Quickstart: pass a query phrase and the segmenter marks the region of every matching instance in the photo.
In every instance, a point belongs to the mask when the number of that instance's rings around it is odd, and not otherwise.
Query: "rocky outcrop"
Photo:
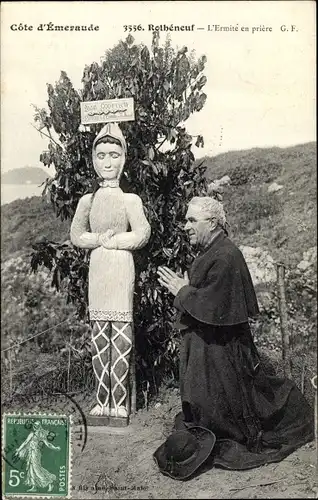
[[[274,182],[272,183],[268,186],[268,192],[275,192],[280,190],[283,189],[284,186],[282,185],[277,184],[279,183]]]
[[[272,301],[272,293],[273,295],[272,286],[276,280],[276,272],[275,263],[271,255],[265,250],[260,247],[253,247],[242,245],[239,247],[242,252],[247,263],[251,276],[256,292],[259,305],[261,311],[269,308]]]
[[[220,201],[223,199],[224,187],[230,185],[231,181],[230,176],[226,175],[221,178],[213,181],[208,185],[207,191],[208,195],[213,197]]]
[[[313,265],[317,263],[317,246],[313,246],[303,253],[303,255],[302,259],[297,266],[298,269],[305,272],[306,271],[310,269]]]
[[[275,264],[273,259],[271,255],[266,251],[260,247],[252,247],[243,245],[239,247],[243,254],[249,268],[254,286],[266,283],[275,282],[276,278],[276,273]]]

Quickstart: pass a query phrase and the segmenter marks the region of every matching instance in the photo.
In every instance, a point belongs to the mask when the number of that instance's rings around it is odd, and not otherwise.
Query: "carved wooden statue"
[[[98,176],[99,187],[95,193],[84,195],[79,201],[71,227],[71,240],[74,245],[87,249],[91,249],[89,271],[89,313],[92,324],[93,367],[97,382],[97,405],[91,410],[90,415],[117,417],[129,417],[129,392],[128,388],[130,356],[132,347],[133,296],[135,275],[132,251],[141,248],[147,243],[150,236],[150,226],[145,216],[141,199],[137,195],[123,192],[118,184],[123,171],[126,155],[126,142],[119,126],[114,123],[109,123],[102,129],[94,140],[92,152],[94,168]]]

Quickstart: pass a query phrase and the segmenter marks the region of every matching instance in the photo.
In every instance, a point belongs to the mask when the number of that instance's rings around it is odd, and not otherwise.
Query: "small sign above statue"
[[[81,122],[83,125],[87,125],[99,123],[114,122],[131,121],[135,121],[134,106],[134,102],[133,98],[120,98],[118,99],[90,101],[81,102]]]

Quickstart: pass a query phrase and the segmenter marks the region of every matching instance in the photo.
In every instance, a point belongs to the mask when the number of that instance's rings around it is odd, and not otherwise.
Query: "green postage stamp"
[[[2,421],[2,450],[3,466],[2,489],[5,498],[13,497],[50,498],[56,497],[69,498],[71,489],[71,417],[63,415],[27,414],[4,414]]]

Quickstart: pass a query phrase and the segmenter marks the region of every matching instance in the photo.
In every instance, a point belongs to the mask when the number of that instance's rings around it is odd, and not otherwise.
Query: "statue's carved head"
[[[93,144],[92,155],[94,168],[99,178],[109,181],[119,181],[122,174],[125,161],[127,148],[125,139],[117,123],[109,123],[105,126],[104,126],[96,137]]]

